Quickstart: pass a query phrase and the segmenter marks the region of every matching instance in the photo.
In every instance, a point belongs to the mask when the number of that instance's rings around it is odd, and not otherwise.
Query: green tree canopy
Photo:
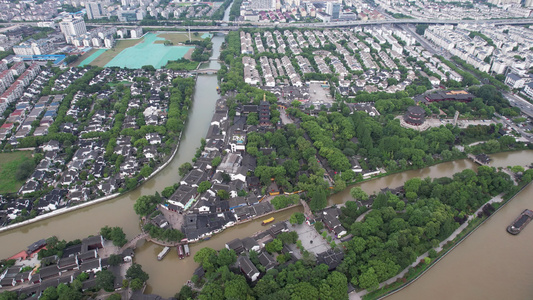
[[[304,214],[300,212],[295,212],[297,213],[293,213],[290,218],[290,223],[293,224],[302,224],[305,220],[305,216]]]
[[[265,249],[270,253],[279,252],[282,250],[283,246],[283,244],[281,240],[277,238],[266,244]]]
[[[359,187],[355,187],[350,190],[350,195],[355,199],[360,201],[364,201],[368,200],[369,196]]]
[[[127,270],[126,274],[126,278],[130,280],[136,279],[140,279],[142,282],[146,282],[149,278],[148,274],[142,270],[142,266],[138,264],[134,263],[133,263],[131,267]]]
[[[100,232],[103,237],[108,240],[111,240],[115,246],[121,247],[127,243],[127,241],[126,236],[121,227],[113,227],[111,228],[107,226],[106,226],[102,228]]]
[[[217,264],[220,266],[229,266],[236,262],[237,256],[234,250],[229,250],[226,248],[224,248],[219,251],[217,259]]]
[[[183,176],[189,172],[193,168],[191,164],[188,162],[184,162],[179,168],[179,175],[182,176]]]
[[[212,185],[210,181],[204,181],[200,183],[197,189],[197,192],[201,194],[202,193],[206,192]]]
[[[216,262],[217,262],[217,251],[211,248],[206,247],[201,249],[194,255],[194,261],[198,263],[206,270],[214,270]]]
[[[108,292],[110,292],[114,291],[114,283],[115,277],[111,271],[107,270],[103,270],[96,273],[96,284],[98,288],[103,289]]]
[[[137,215],[144,216],[146,216],[150,214],[155,210],[158,203],[160,203],[160,200],[156,197],[154,196],[144,195],[140,197],[139,197],[134,205],[134,209]]]

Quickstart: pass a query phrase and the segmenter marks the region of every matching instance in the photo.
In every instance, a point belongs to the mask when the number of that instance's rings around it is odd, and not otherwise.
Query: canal
[[[479,298],[477,292],[482,293],[487,289],[487,295],[513,295],[514,289],[522,291],[515,298],[533,298],[533,288],[527,280],[533,271],[533,260],[528,260],[527,255],[533,241],[533,228],[527,228],[518,236],[511,236],[505,232],[505,227],[525,208],[530,200],[526,195],[533,190],[529,187],[441,262],[412,286],[393,296],[399,299],[417,299],[448,295],[453,292],[460,298]],[[103,226],[121,226],[129,238],[139,234],[139,219],[132,210],[135,200],[142,195],[151,195],[179,181],[178,168],[182,163],[191,161],[200,142],[207,132],[218,96],[216,92],[217,82],[216,75],[198,75],[193,104],[177,155],[166,168],[135,190],[112,200],[74,211],[5,232],[0,234],[0,258],[8,257],[25,248],[34,241],[54,235],[61,239],[71,240],[97,234]],[[226,230],[207,241],[191,246],[191,257],[179,261],[175,249],[160,263],[156,258],[162,247],[149,243],[144,243],[137,248],[135,260],[150,274],[148,292],[152,291],[164,297],[172,297],[191,276],[197,265],[193,260],[194,253],[203,247],[221,249],[227,241],[248,236],[265,229],[259,219]],[[407,179],[450,176],[465,169],[478,169],[470,160],[457,160],[418,170],[402,172],[359,184],[362,189],[371,194],[383,188],[401,186]],[[533,160],[533,151],[519,151],[491,155],[494,161],[492,165],[498,167],[530,164]],[[329,204],[339,204],[352,199],[347,189],[330,197]],[[271,215],[278,221],[288,219],[293,212],[301,211],[301,206]],[[224,36],[214,36],[212,58],[218,58]],[[218,61],[210,61],[206,68],[220,68]],[[489,280],[500,281],[496,284]],[[444,294],[441,289],[447,289]]]
[[[150,278],[147,293],[152,292],[167,298],[177,293],[183,284],[192,277],[193,272],[198,266],[193,260],[194,253],[204,247],[209,247],[219,250],[223,248],[225,243],[233,239],[246,237],[265,229],[261,224],[262,218],[251,221],[226,230],[207,241],[191,245],[191,256],[180,261],[175,250],[170,253],[163,261],[157,261],[157,254],[164,248],[150,243],[145,243],[136,250],[136,262],[140,263],[146,271],[150,274]],[[477,165],[465,159],[440,164],[418,170],[407,171],[358,184],[364,191],[370,194],[379,192],[382,188],[389,187],[393,188],[402,185],[406,181],[415,177],[423,178],[428,177],[432,178],[450,176],[465,169],[477,170]],[[525,162],[533,162],[533,151],[520,151],[495,154],[490,156],[494,159],[491,165],[497,167],[505,167],[509,165],[521,165],[525,166]],[[330,205],[343,203],[353,199],[349,193],[349,189],[331,196],[328,200]],[[302,211],[301,206],[270,215],[278,221],[287,220],[293,212]],[[508,206],[514,205],[512,201]],[[514,218],[509,219],[510,223]]]

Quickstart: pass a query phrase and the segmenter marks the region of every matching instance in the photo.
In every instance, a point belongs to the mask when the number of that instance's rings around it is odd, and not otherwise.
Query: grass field
[[[193,70],[197,69],[199,63],[198,62],[190,61],[179,62],[175,61],[170,61],[165,67],[165,68],[173,70]]]
[[[15,174],[17,170],[19,165],[24,161],[32,158],[31,151],[18,151],[11,153],[0,153],[0,193],[10,193],[17,192],[24,183],[23,181],[17,181],[15,178]]]
[[[106,51],[108,51],[105,49],[98,49],[95,51],[88,57],[84,60],[80,62],[79,66],[84,67],[82,66],[90,65],[94,59],[95,60],[97,58]],[[94,48],[93,50],[95,50]]]
[[[189,41],[188,33],[181,32],[179,33],[166,33],[158,34],[157,36],[161,38],[163,38],[170,41],[175,45],[186,42],[188,39]],[[191,31],[191,39],[194,41],[199,41],[203,40],[201,37],[203,33],[199,33],[199,34],[200,35],[196,36]],[[157,44],[163,44],[165,40],[159,40],[154,42]]]
[[[70,67],[80,66],[78,65],[82,62],[91,55],[97,51],[97,49],[93,49],[95,48],[92,49],[81,56],[75,61],[73,63],[69,64],[69,68]]]
[[[91,62],[91,66],[92,65],[100,67],[103,67],[109,62],[116,56],[125,49],[133,46],[143,40],[141,39],[130,39],[128,40],[122,40],[118,41],[115,47],[111,49],[110,49],[103,53],[98,57]]]

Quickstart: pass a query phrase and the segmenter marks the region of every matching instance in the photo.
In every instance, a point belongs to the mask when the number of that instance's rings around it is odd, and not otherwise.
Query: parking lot
[[[310,83],[309,88],[310,103],[311,102],[315,104],[316,103],[332,103],[333,99],[330,94],[330,91],[328,87],[322,87],[322,83]]]

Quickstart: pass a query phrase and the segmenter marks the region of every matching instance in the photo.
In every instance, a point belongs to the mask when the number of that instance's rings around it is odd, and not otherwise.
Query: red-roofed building
[[[12,114],[11,112],[10,116],[19,116],[24,115],[24,110],[17,109],[19,110],[15,110]]]
[[[12,123],[6,123],[1,126],[0,127],[0,128],[4,129],[8,129],[9,130],[13,128],[14,126],[14,124]]]

